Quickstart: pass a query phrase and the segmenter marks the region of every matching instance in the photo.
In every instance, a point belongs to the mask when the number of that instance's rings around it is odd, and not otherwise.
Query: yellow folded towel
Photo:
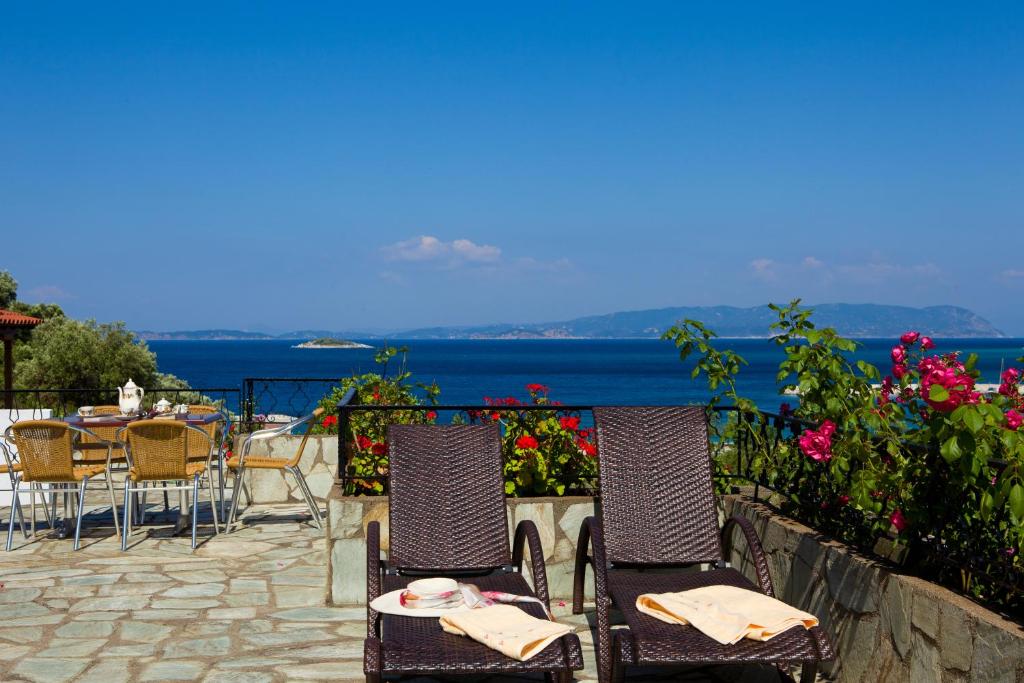
[[[785,603],[758,592],[733,586],[717,585],[673,593],[639,595],[636,601],[637,610],[665,622],[684,625],[690,624],[706,635],[723,644],[734,644],[743,638],[765,641],[789,629],[800,626],[808,629],[818,625],[818,619],[813,615],[799,610]]]
[[[525,661],[540,652],[556,639],[574,631],[571,626],[533,617],[521,609],[511,605],[500,604],[446,615],[440,618],[440,624],[446,632],[470,638],[519,661]]]

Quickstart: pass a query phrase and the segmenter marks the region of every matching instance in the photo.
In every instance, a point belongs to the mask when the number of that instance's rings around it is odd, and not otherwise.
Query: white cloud
[[[749,262],[755,278],[766,281],[773,281],[776,277],[776,262],[770,259],[764,258],[759,258]]]
[[[25,292],[25,299],[37,302],[49,302],[72,299],[75,297],[56,285],[42,285],[30,289]]]
[[[816,269],[824,267],[824,262],[820,260],[813,256],[808,256],[803,259],[802,264],[805,268]]]
[[[1024,270],[1020,269],[1005,269],[1000,274],[1000,278],[1007,281],[1018,280],[1024,280]]]
[[[433,236],[423,235],[410,239],[401,241],[382,247],[381,252],[387,260],[410,262],[440,262],[450,266],[459,265],[463,263],[490,263],[500,259],[501,251],[497,246],[477,244],[467,239],[457,239],[450,242],[445,242]]]

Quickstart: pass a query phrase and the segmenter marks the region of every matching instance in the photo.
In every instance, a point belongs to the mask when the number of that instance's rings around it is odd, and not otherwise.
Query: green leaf
[[[981,497],[980,506],[980,514],[982,519],[987,522],[990,518],[994,504],[993,497],[990,492],[984,491]]]
[[[929,390],[929,400],[937,402],[943,402],[949,400],[949,391],[944,387],[937,384],[932,384]]]
[[[962,453],[956,436],[952,436],[943,443],[940,449],[940,452],[943,457],[949,464],[961,459]]]
[[[1024,522],[1024,488],[1018,483],[1011,488],[1009,496],[1009,503],[1011,511],[1018,523]]]
[[[978,433],[984,426],[984,419],[979,411],[968,407],[963,414],[963,419],[966,426],[973,432]]]

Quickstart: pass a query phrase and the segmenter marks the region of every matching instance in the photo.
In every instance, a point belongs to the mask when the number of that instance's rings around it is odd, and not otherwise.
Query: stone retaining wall
[[[338,458],[338,436],[309,436],[299,466],[314,496],[321,501],[326,500],[334,487]],[[246,484],[256,503],[262,504],[295,502],[305,503],[293,477],[276,470],[263,470],[249,469],[246,474]],[[271,457],[287,459],[295,455],[303,436],[286,435],[264,440],[254,441],[250,452],[251,456]],[[244,434],[236,437],[235,453],[239,453]]]
[[[366,582],[366,559],[365,528],[372,519],[380,522],[382,552],[388,551],[388,497],[348,497],[336,492],[328,500],[327,529],[328,569],[328,593],[330,601],[336,605],[365,604]],[[557,498],[540,498],[508,499],[510,542],[516,526],[521,520],[530,519],[536,524],[545,554],[545,563],[550,595],[553,600],[571,600],[576,545],[582,520],[595,513],[594,500],[587,497],[561,497]]]
[[[804,526],[774,513],[770,508],[741,496],[727,496],[723,501],[727,513],[745,516],[753,521],[769,559],[772,577],[778,598],[816,615],[832,636],[839,653],[839,662],[825,670],[839,681],[943,682],[1024,681],[1024,631],[1019,624],[1002,618],[967,599],[927,581],[899,574]],[[753,578],[752,567],[739,553],[744,543],[736,540],[733,563]]]

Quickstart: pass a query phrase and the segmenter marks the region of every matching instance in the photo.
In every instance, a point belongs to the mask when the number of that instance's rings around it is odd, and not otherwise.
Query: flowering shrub
[[[374,357],[381,370],[347,378],[320,401],[319,406],[325,410],[323,419],[310,430],[314,434],[338,434],[337,405],[350,388],[357,391],[351,403],[365,405],[381,405],[390,404],[409,405],[436,404],[440,391],[436,383],[427,384],[411,382],[412,375],[407,368],[407,349],[385,346]],[[345,494],[380,494],[385,491],[381,479],[359,478],[387,476],[388,470],[386,431],[389,423],[434,423],[438,415],[433,411],[409,410],[405,411],[354,411],[350,413],[349,430],[340,441],[344,442],[344,453],[339,456],[348,458],[348,470],[353,479],[346,489]],[[396,372],[389,374],[389,367],[398,355],[401,359]]]
[[[729,463],[731,445],[744,441],[755,455],[746,474],[783,495],[778,504],[814,526],[870,550],[880,536],[890,536],[907,554],[908,565],[931,577],[956,583],[967,593],[1019,609],[1024,608],[1024,595],[1008,593],[997,577],[1014,576],[1018,586],[1024,587],[1024,567],[1019,552],[1024,536],[1024,398],[1020,392],[1021,372],[1013,367],[1002,374],[998,394],[981,394],[975,356],[963,358],[957,353],[934,353],[936,342],[914,330],[904,333],[891,351],[891,373],[883,377],[876,367],[848,356],[857,346],[831,329],[817,329],[796,300],[786,307],[772,306],[780,318],[772,327],[774,341],[785,353],[778,375],[780,390],[796,389],[800,400],[794,411],[785,403],[782,417],[767,421],[754,421],[751,403],[739,394],[737,378],[745,362],[736,354],[713,347],[714,333],[689,320],[665,334],[678,346],[682,359],[697,355],[693,376],[705,375],[712,394],[711,404],[732,403],[740,416],[716,423],[719,461]],[[786,429],[798,433],[787,439]]]
[[[540,384],[527,384],[529,399],[525,403],[514,397],[500,398],[485,397],[484,402],[491,409],[482,411],[472,411],[469,415],[470,421],[479,423],[496,422],[502,426],[505,486],[507,495],[523,496],[564,495],[568,492],[591,492],[596,485],[597,469],[595,436],[593,428],[581,428],[580,415],[561,413],[557,410],[559,403],[549,398],[549,388]],[[552,406],[553,410],[515,410],[523,405]]]

